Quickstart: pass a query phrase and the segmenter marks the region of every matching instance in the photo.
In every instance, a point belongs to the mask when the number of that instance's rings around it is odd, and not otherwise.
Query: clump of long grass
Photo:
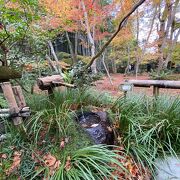
[[[82,89],[67,89],[63,91],[55,91],[54,94],[54,99],[52,100],[53,99],[50,100],[47,95],[35,95],[37,94],[27,96],[26,99],[27,103],[31,108],[34,111],[40,111],[44,109],[50,109],[57,108],[55,109],[61,108],[61,107],[65,102],[68,108],[69,107],[74,104],[78,107],[83,107],[89,105],[97,106],[99,107],[113,104],[114,100],[114,98],[107,93],[100,93],[92,88],[84,88]]]
[[[123,142],[126,148],[127,152],[132,154],[136,158],[138,162],[144,166],[149,166],[153,173],[154,173],[155,162],[154,164],[154,159],[161,156],[165,157],[169,155],[176,156],[180,151],[180,98],[176,97],[160,96],[157,98],[148,97],[144,95],[129,95],[126,99],[122,99],[118,100],[117,104],[119,115],[119,120],[120,126],[119,131],[124,138]]]
[[[17,176],[23,179],[29,179],[33,180],[38,179],[46,179],[57,180],[61,179],[68,180],[74,180],[79,179],[90,180],[116,179],[118,179],[118,175],[113,172],[120,173],[124,172],[128,173],[121,162],[125,158],[119,155],[121,153],[117,150],[111,150],[110,146],[102,145],[91,145],[91,146],[83,144],[84,139],[81,132],[81,136],[76,139],[70,139],[74,141],[68,143],[70,144],[65,145],[64,149],[60,149],[59,144],[55,143],[47,142],[45,146],[36,146],[33,141],[24,141],[18,136],[12,136],[7,139],[5,148],[1,147],[0,149],[2,153],[8,153],[9,157],[12,157],[13,151],[12,146],[16,148],[16,150],[21,150],[23,153],[21,157],[21,164],[18,171],[16,171],[9,176],[10,179],[16,179]],[[53,172],[47,167],[39,164],[32,158],[32,154],[38,150],[45,153],[50,153],[54,155],[61,163],[59,167],[53,175],[49,172]],[[43,163],[43,154],[41,155],[36,154],[39,161]],[[11,164],[9,163],[10,159],[6,161],[8,168]],[[80,143],[82,145],[78,147],[74,147],[74,145]],[[3,172],[2,177],[6,177]],[[5,165],[2,166],[5,168]],[[73,129],[70,131],[74,131]],[[1,172],[0,176],[1,177]]]
[[[108,149],[108,146],[102,145],[93,145],[95,146],[91,146],[80,149],[73,153],[71,160],[70,168],[69,170],[65,170],[65,164],[59,169],[53,178],[55,180],[63,179],[66,180],[76,180],[80,179],[89,180],[100,180],[113,178],[114,179],[118,179],[115,174],[112,173],[116,170],[117,171],[119,170],[120,172],[127,171],[120,162],[119,160],[124,158],[122,156],[118,155],[115,151],[111,150]],[[119,169],[116,168],[119,167]],[[113,164],[114,166],[111,165]]]
[[[42,110],[37,112],[29,119],[25,125],[28,133],[34,135],[34,139],[36,143],[38,141],[42,131],[46,131],[46,134],[49,135],[52,133],[54,134],[52,135],[59,137],[63,136],[63,137],[67,136],[68,132],[73,126],[74,124],[72,118],[72,114],[65,102],[64,102],[61,107],[62,108],[42,109]]]
[[[88,105],[97,106],[99,107],[108,105],[113,103],[113,99],[107,94],[100,94],[91,89],[87,89],[81,90],[76,89],[72,90],[67,90],[63,92],[54,92],[54,99],[50,99],[45,95],[31,95],[26,98],[28,106],[31,108],[32,112],[31,117],[27,120],[25,120],[24,124],[26,128],[26,134],[19,134],[14,127],[9,123],[6,124],[6,131],[11,135],[5,142],[1,148],[2,152],[13,151],[8,147],[13,146],[18,150],[23,150],[23,154],[18,172],[15,173],[23,179],[37,179],[43,176],[52,179],[104,179],[109,177],[113,177],[114,168],[109,165],[112,163],[124,170],[118,158],[122,158],[120,156],[106,146],[102,145],[92,146],[94,144],[85,132],[78,126],[74,120],[74,112],[71,108],[72,103],[82,109]],[[55,156],[60,160],[62,164],[57,172],[51,177],[49,173],[49,169],[45,166],[35,171],[36,163],[32,158],[32,153],[38,150],[47,153],[49,152]],[[69,155],[71,159],[70,162],[71,166],[70,170],[66,171],[66,159]],[[63,148],[60,147],[61,141],[66,138],[68,140]],[[13,174],[12,173],[12,178],[17,175]]]

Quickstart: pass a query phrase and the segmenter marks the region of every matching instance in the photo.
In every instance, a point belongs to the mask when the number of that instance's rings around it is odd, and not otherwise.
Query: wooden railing
[[[155,96],[159,95],[159,88],[165,88],[176,89],[180,89],[180,81],[176,81],[162,80],[128,80],[128,83],[132,84],[136,87],[149,87],[153,86],[153,93]]]
[[[2,82],[4,83],[0,83],[0,90],[2,91],[5,98],[8,104],[9,109],[0,109],[0,117],[10,117],[13,121],[14,125],[19,125],[23,122],[23,118],[26,117],[30,116],[30,108],[25,106],[27,105],[26,104],[25,99],[23,95],[22,90],[20,86],[11,86],[11,83],[9,82]]]

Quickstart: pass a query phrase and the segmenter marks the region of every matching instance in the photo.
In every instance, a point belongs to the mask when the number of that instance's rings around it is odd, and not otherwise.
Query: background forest
[[[126,1],[96,0],[94,1],[90,0],[82,1],[70,0],[62,1],[41,0],[39,1],[34,0],[30,1],[1,1],[1,24],[0,28],[1,46],[1,61],[2,65],[18,65],[19,68],[35,66],[41,65],[47,60],[52,66],[52,61],[68,63],[66,65],[74,65],[80,62],[87,64],[90,60],[101,48],[108,40],[117,28],[119,22],[123,17],[133,6],[135,2],[130,0]],[[180,33],[179,22],[180,13],[178,0],[166,1],[157,0],[155,1],[145,1],[143,5],[132,15],[123,27],[123,30],[115,37],[110,45],[102,54],[91,66],[93,73],[101,72],[105,72],[105,65],[109,71],[114,73],[118,72],[125,73],[131,69],[136,75],[140,72],[146,71],[157,70],[159,74],[162,70],[171,69],[179,71],[179,46],[178,38]],[[53,70],[58,70],[53,64]]]

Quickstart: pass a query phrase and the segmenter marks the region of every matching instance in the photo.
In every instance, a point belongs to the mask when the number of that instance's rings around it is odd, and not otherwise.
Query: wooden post
[[[13,89],[12,87],[16,100],[16,101],[18,105],[18,107],[22,109],[22,108],[26,106],[25,98],[24,98],[21,87],[19,86],[13,86]]]
[[[48,96],[50,101],[54,100],[54,87],[49,87],[48,90]]]
[[[156,98],[159,94],[159,87],[155,86],[153,86],[153,94]]]
[[[19,109],[14,96],[11,84],[9,82],[5,82],[0,84],[3,91],[3,93],[8,103],[11,113],[19,113]],[[22,118],[20,117],[13,117],[13,121],[14,125],[20,125],[22,122]]]

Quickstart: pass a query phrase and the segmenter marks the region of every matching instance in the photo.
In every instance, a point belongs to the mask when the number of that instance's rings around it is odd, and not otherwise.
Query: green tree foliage
[[[172,61],[176,63],[176,64],[180,64],[180,43],[177,43],[173,52],[172,57]]]
[[[18,55],[18,52],[17,47],[19,47],[23,48],[26,35],[29,33],[31,24],[32,22],[33,21],[38,19],[37,8],[38,8],[36,0],[23,0],[25,1],[19,0],[12,0],[10,1],[0,1],[1,22],[0,35],[0,40],[1,38],[0,45],[0,57],[4,62],[7,61],[7,56],[13,48],[16,48],[17,53]]]

